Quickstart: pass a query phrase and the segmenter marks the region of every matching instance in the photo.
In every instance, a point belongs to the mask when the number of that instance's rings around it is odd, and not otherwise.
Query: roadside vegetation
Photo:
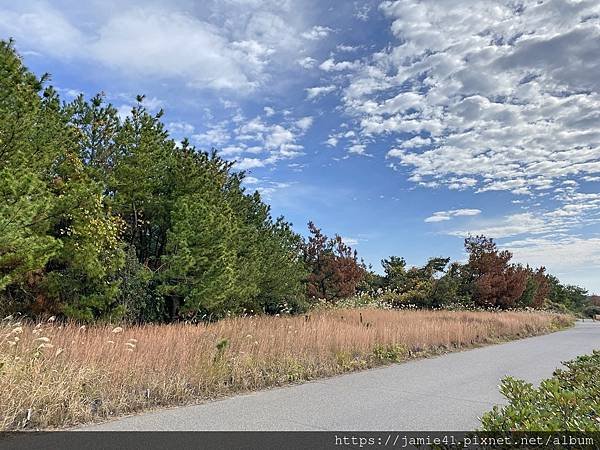
[[[228,318],[213,323],[115,326],[111,325],[84,325],[49,321],[34,323],[5,319],[0,328],[0,431],[59,427],[100,420],[155,407],[193,403],[235,393],[308,380],[410,359],[554,331],[572,324],[572,316],[541,312],[468,312],[411,310],[391,311],[370,308],[321,310],[305,315],[270,316],[266,315]]]
[[[564,363],[567,369],[559,369],[555,371],[552,378],[544,380],[538,388],[527,382],[509,377],[504,379],[500,388],[501,393],[508,399],[509,405],[501,407],[496,406],[482,417],[483,431],[510,431],[514,430],[527,431],[600,431],[600,350],[596,350],[590,355],[584,355]]]
[[[511,254],[483,235],[465,239],[466,262],[451,262],[449,257],[433,257],[420,267],[410,267],[400,255],[382,260],[383,274],[375,273],[339,235],[328,236],[311,221],[303,237],[282,217],[274,218],[257,191],[249,192],[244,182],[246,175],[216,152],[197,149],[188,140],[174,141],[162,121],[163,111],[148,111],[141,95],[125,119],[101,93],[88,100],[82,95],[70,102],[62,102],[47,76],[38,78],[24,67],[11,42],[0,42],[0,317],[6,317],[0,327],[0,430],[57,427],[101,419],[154,407],[200,401],[233,393],[336,374],[389,362],[553,331],[572,323],[572,313],[593,316],[600,304],[582,288],[563,284],[543,269],[513,263]]]
[[[39,79],[25,68],[10,41],[0,45],[0,298],[0,317],[19,313],[31,319],[75,320],[84,323],[124,322],[128,323],[203,322],[247,314],[304,313],[316,305],[337,306],[354,302],[395,308],[460,309],[481,308],[502,309],[529,308],[594,313],[585,290],[564,284],[541,268],[524,267],[511,261],[512,255],[485,236],[470,237],[464,242],[469,261],[461,263],[442,257],[431,258],[423,267],[409,267],[402,257],[392,256],[382,261],[384,275],[375,274],[339,236],[328,237],[310,221],[306,239],[297,233],[284,218],[273,218],[258,192],[248,192],[244,184],[245,174],[234,170],[234,164],[219,157],[218,152],[198,150],[186,140],[175,142],[162,122],[163,111],[151,112],[145,107],[142,95],[125,119],[101,94],[87,100],[82,95],[70,102],[62,102],[45,75]]]

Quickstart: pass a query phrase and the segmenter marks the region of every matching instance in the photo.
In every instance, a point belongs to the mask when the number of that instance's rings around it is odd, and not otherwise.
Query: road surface
[[[79,430],[346,430],[471,430],[479,426],[479,417],[495,404],[504,403],[497,387],[502,377],[510,375],[536,383],[549,376],[564,361],[600,348],[600,323],[579,322],[573,328],[555,333],[502,344],[379,368],[310,382],[304,384],[257,392],[199,405],[162,410],[128,417],[102,424],[83,427]]]

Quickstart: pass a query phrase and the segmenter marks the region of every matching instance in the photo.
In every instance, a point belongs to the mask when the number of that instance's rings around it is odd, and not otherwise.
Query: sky
[[[423,265],[430,256],[447,256],[464,261],[463,238],[473,233],[494,237],[501,248],[512,251],[517,262],[544,267],[564,281],[600,294],[600,3],[596,0],[501,1],[411,0],[391,1],[261,0],[144,0],[38,1],[0,2],[0,38],[13,37],[26,65],[38,75],[48,72],[64,100],[100,92],[126,116],[137,94],[145,94],[147,109],[165,111],[164,120],[175,140],[186,137],[201,150],[215,149],[247,173],[246,188],[259,190],[276,215],[284,215],[303,235],[310,219],[328,234],[340,234],[378,272],[382,257],[403,256],[410,265]]]

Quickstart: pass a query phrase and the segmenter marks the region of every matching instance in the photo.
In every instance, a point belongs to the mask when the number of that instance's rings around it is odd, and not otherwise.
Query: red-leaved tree
[[[504,309],[513,307],[524,292],[527,284],[528,274],[527,270],[521,266],[509,263],[513,256],[508,250],[499,251],[493,240],[481,235],[465,239],[465,249],[469,255],[468,270],[471,280],[473,299],[477,305],[485,307],[498,307]]]
[[[357,252],[343,242],[342,238],[338,235],[330,239],[310,221],[308,227],[310,235],[303,245],[303,253],[304,261],[310,272],[307,281],[307,293],[310,298],[318,298],[333,302],[354,295],[358,284],[362,281],[366,274],[366,266],[358,260]]]

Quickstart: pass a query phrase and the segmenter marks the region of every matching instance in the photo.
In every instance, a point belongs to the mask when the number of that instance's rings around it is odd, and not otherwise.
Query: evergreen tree
[[[51,184],[51,167],[58,157],[57,150],[62,142],[61,128],[38,94],[45,79],[39,80],[24,67],[20,59],[15,53],[11,42],[0,42],[0,293],[4,292],[5,301],[20,301],[17,291],[8,289],[32,280],[32,275],[43,269],[45,265],[61,247],[60,241],[48,234],[52,224],[46,219],[51,215],[55,200]]]
[[[25,68],[9,42],[0,44],[1,98],[0,105],[0,228],[0,292],[4,298],[5,309],[15,308],[33,313],[61,313],[87,319],[113,313],[111,306],[117,292],[118,283],[109,280],[123,260],[119,239],[121,221],[106,207],[101,187],[89,177],[77,153],[77,136],[56,93],[51,87],[42,88],[47,76],[39,80]]]

